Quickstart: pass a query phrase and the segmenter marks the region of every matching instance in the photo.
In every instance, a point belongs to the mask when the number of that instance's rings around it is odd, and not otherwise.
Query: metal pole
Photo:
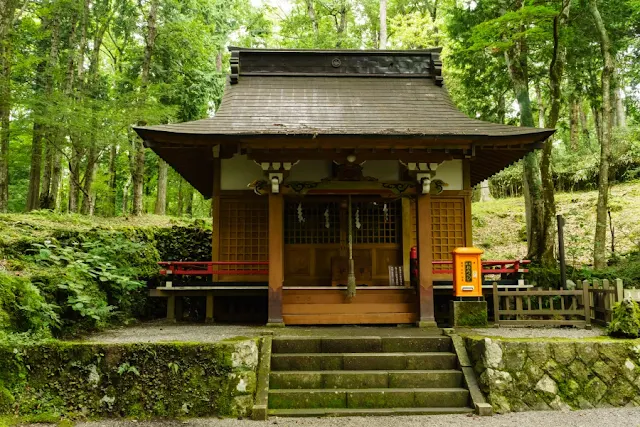
[[[562,215],[557,215],[558,238],[559,252],[558,251],[560,265],[561,287],[565,287],[567,282],[566,275],[566,269],[565,252],[564,243],[563,228],[565,224],[565,221]]]

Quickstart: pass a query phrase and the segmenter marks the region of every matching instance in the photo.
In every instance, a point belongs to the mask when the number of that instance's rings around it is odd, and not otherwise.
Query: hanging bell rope
[[[353,232],[352,217],[352,213],[351,194],[348,197],[348,239],[349,261],[349,268],[347,282],[347,298],[353,298],[356,294],[356,283],[354,263],[353,256]]]

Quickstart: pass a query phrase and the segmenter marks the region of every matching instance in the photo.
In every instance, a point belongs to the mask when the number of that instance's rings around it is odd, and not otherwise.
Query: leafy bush
[[[607,330],[608,334],[615,337],[636,338],[640,335],[640,307],[634,300],[627,299],[615,304],[613,308],[612,319]]]
[[[60,327],[60,319],[57,306],[48,302],[37,287],[33,284],[29,278],[17,276],[0,271],[0,332],[4,330],[18,333],[25,332],[48,335],[51,329]]]

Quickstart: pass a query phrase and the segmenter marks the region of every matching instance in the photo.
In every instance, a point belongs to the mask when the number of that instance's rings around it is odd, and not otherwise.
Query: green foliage
[[[59,215],[40,211],[12,221],[12,216],[0,217],[3,227],[0,232],[0,249],[5,258],[0,264],[0,340],[14,337],[17,341],[38,340],[54,335],[61,336],[80,334],[153,316],[158,305],[147,298],[147,283],[157,280],[158,270],[157,262],[161,260],[209,260],[211,252],[211,230],[205,228],[205,221],[197,220],[190,225],[135,227],[124,224],[94,227],[97,221],[89,221],[80,216]]]
[[[626,299],[615,304],[613,308],[612,319],[607,329],[607,333],[612,336],[627,338],[637,338],[640,334],[640,307],[634,300]]]
[[[48,302],[42,294],[39,288],[27,278],[0,271],[0,334],[4,331],[8,331],[20,333],[25,332],[36,334],[49,334],[50,330],[60,326],[60,318],[57,306]]]

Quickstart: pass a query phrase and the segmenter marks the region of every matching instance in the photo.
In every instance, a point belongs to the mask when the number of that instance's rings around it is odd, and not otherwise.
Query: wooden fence
[[[550,289],[535,288],[508,290],[499,290],[496,282],[493,286],[494,320],[496,326],[561,326],[568,325],[586,328],[590,328],[592,323],[606,325],[611,319],[613,304],[623,299],[623,282],[618,278],[613,286],[606,280],[594,280],[592,284],[587,281],[575,284],[568,280],[567,284],[569,289]]]

